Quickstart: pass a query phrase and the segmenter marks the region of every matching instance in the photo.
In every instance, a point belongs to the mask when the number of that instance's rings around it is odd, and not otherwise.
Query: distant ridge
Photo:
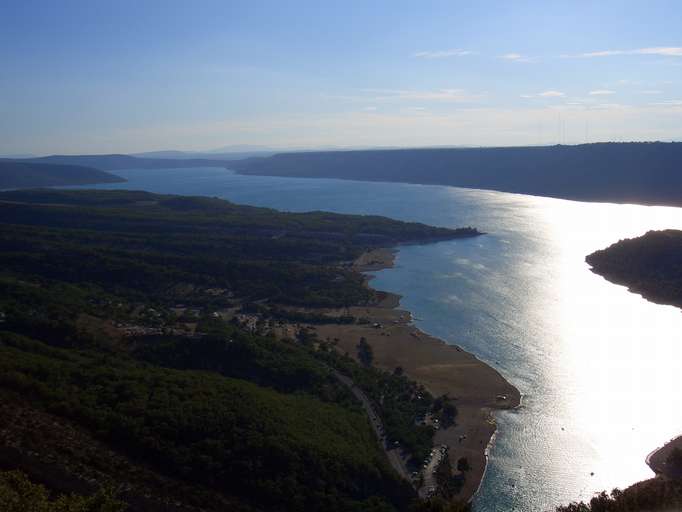
[[[229,167],[243,174],[324,178],[448,185],[578,200],[655,205],[682,206],[682,143],[601,143],[572,146],[547,146],[480,148],[436,148],[283,153],[264,158],[253,158],[230,163]]]
[[[225,152],[213,151],[205,151],[201,152],[170,150],[163,150],[161,151],[155,151],[131,154],[130,156],[147,159],[163,159],[186,160],[201,159],[214,160],[235,160],[253,157],[266,156],[270,156],[280,151],[265,150],[223,151]]]
[[[16,161],[28,163],[35,163],[88,166],[107,171],[130,169],[148,169],[194,167],[226,167],[228,161],[223,159],[214,159],[192,158],[185,159],[171,158],[143,158],[122,154],[110,154],[106,155],[56,155],[20,160]]]
[[[118,176],[90,167],[60,164],[47,164],[8,160],[0,160],[0,189],[23,188],[53,186],[78,185],[125,182],[126,180]]]

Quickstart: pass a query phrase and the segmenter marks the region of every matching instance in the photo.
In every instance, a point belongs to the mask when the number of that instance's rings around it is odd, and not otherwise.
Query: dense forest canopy
[[[229,163],[229,168],[245,174],[346,179],[448,185],[580,200],[682,206],[682,175],[679,171],[682,161],[682,143],[598,143],[573,146],[555,146],[480,148],[440,148],[283,153],[263,158],[253,158]]]
[[[627,286],[630,290],[641,294],[646,298],[654,302],[675,305],[682,308],[682,231],[674,230],[650,231],[640,237],[620,241],[605,249],[597,251],[587,256],[586,261],[592,266],[593,271],[616,283]]]
[[[0,193],[0,220],[5,223],[0,235],[4,250],[0,256],[2,264],[19,272],[37,273],[66,280],[87,280],[98,285],[137,292],[159,300],[170,299],[171,291],[184,284],[222,287],[250,300],[267,299],[312,306],[340,306],[367,302],[372,297],[360,275],[338,264],[355,260],[366,248],[475,235],[477,231],[471,228],[458,229],[436,228],[416,223],[405,223],[374,216],[346,216],[321,212],[303,213],[280,213],[270,209],[241,206],[217,199],[197,197],[163,196],[142,192],[114,191],[65,191],[39,190]]]
[[[123,503],[131,510],[197,510],[288,511],[405,510],[416,503],[414,489],[391,468],[359,402],[335,374],[348,376],[377,403],[390,443],[399,442],[419,460],[431,449],[434,431],[415,422],[430,406],[433,397],[407,377],[360,366],[334,349],[331,343],[302,333],[297,340],[252,332],[218,313],[236,310],[287,315],[287,308],[306,306],[317,319],[316,307],[371,303],[374,294],[348,263],[365,250],[389,245],[477,235],[474,229],[451,230],[369,216],[347,216],[317,212],[297,214],[237,205],[218,199],[161,195],[127,191],[26,190],[0,193],[0,412],[0,468],[25,471],[2,476],[0,494],[29,503],[45,501],[41,482],[58,495],[102,496],[101,489],[117,489],[111,510]],[[92,499],[75,496],[69,500],[78,505]]]

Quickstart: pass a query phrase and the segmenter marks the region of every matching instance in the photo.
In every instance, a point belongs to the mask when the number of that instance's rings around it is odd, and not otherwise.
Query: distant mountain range
[[[232,145],[211,150],[199,151],[189,151],[167,150],[136,153],[130,155],[141,158],[168,159],[192,159],[227,160],[231,161],[253,157],[264,157],[282,153],[316,152],[323,151],[351,151],[373,149],[373,150],[396,149],[400,149],[397,147],[371,147],[357,146],[353,147],[335,146],[322,146],[314,148],[306,147],[300,147],[278,148],[265,146],[251,145]]]
[[[127,180],[95,168],[76,165],[64,164],[58,165],[8,160],[0,160],[0,189],[54,186],[123,182]]]
[[[19,162],[32,163],[74,165],[80,165],[92,167],[102,170],[111,171],[129,169],[148,169],[194,167],[225,167],[227,160],[216,158],[211,159],[199,158],[188,158],[184,159],[172,158],[144,158],[121,154],[111,154],[107,155],[55,155],[28,159],[14,160]]]
[[[145,152],[132,154],[131,156],[148,159],[165,159],[188,160],[196,159],[225,160],[236,160],[253,157],[264,156],[271,156],[279,151],[265,149],[259,150],[253,150],[246,150],[238,151],[234,150],[218,151],[192,152],[172,150]]]
[[[230,163],[230,168],[243,174],[319,178],[328,178],[446,185],[588,201],[682,206],[682,143],[603,143],[567,146],[477,148],[440,148],[286,153],[261,158],[252,158]]]

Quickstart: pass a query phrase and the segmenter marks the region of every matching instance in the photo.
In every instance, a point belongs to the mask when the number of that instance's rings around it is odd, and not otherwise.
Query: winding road
[[[387,456],[390,463],[399,475],[412,484],[412,481],[404,460],[401,456],[398,448],[392,448],[387,444],[387,440],[383,433],[384,431],[380,416],[377,414],[368,397],[361,389],[357,387],[351,379],[335,370],[332,370],[333,375],[343,384],[349,388],[354,395],[361,403],[367,414],[371,424]]]

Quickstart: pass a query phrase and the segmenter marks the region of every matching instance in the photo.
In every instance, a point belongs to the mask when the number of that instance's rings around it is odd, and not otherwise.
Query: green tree
[[[371,367],[373,362],[373,352],[372,348],[364,337],[361,337],[359,342],[356,348],[357,348],[358,357],[363,365],[367,367]]]
[[[76,495],[62,495],[53,500],[49,499],[48,491],[44,486],[32,483],[25,474],[19,471],[0,472],[0,509],[4,512],[122,512],[128,508],[126,504],[116,499],[111,491],[102,490],[91,496],[87,497]]]

